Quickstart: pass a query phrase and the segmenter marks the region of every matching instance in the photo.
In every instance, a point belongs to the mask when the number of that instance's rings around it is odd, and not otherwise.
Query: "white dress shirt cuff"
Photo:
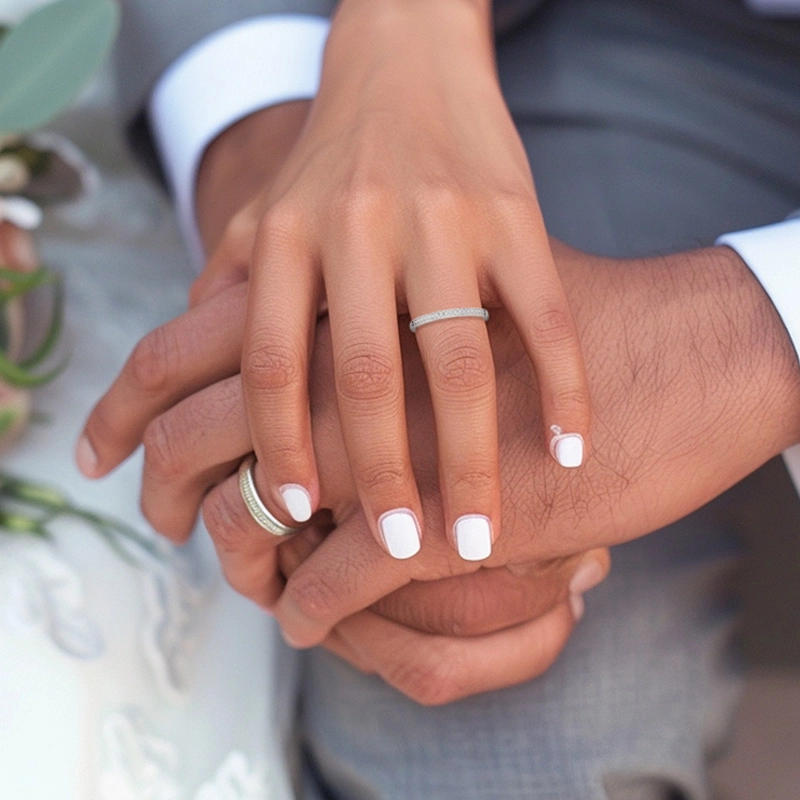
[[[725,234],[716,241],[716,245],[727,245],[737,252],[753,272],[772,301],[788,332],[796,352],[800,358],[800,218],[792,217],[782,222],[745,231]],[[783,453],[788,470],[799,493],[800,491],[800,445],[796,445]]]
[[[318,90],[324,49],[330,25],[326,18],[309,15],[275,14],[248,19],[228,26],[201,40],[170,65],[158,81],[150,99],[149,114],[154,136],[175,201],[179,223],[195,264],[203,264],[204,254],[195,218],[194,193],[196,175],[204,150],[222,131],[254,111],[287,101],[313,98]]]
[[[746,0],[746,5],[756,12],[764,15],[782,17],[796,17],[800,16],[800,0]]]

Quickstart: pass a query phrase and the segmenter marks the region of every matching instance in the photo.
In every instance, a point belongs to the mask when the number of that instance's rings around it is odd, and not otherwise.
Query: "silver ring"
[[[476,307],[461,307],[441,310],[419,316],[411,320],[409,326],[411,331],[415,333],[418,328],[424,325],[441,320],[460,317],[477,317],[482,318],[485,323],[489,318],[489,313],[487,309]]]
[[[253,477],[252,470],[256,462],[256,457],[252,454],[243,460],[239,468],[239,487],[241,495],[251,516],[264,530],[277,537],[286,537],[303,529],[287,526],[276,519],[264,504],[257,491]]]

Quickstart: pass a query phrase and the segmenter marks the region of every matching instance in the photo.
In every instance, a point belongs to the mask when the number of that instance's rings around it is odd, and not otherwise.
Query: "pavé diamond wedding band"
[[[489,318],[489,313],[487,309],[476,307],[462,307],[456,308],[446,309],[422,315],[412,319],[409,325],[411,331],[415,333],[418,328],[426,324],[446,319],[462,317],[477,317],[481,318],[486,322]]]

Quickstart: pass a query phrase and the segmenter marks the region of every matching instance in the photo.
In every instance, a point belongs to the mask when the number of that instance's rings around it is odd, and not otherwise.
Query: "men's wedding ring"
[[[275,518],[264,504],[257,491],[255,484],[252,470],[256,463],[256,457],[252,454],[243,460],[239,468],[239,487],[241,495],[251,516],[264,530],[277,537],[286,537],[303,529],[285,525]]]
[[[411,320],[409,326],[411,331],[415,334],[419,327],[434,322],[441,320],[462,317],[477,317],[482,318],[485,323],[489,318],[489,313],[487,309],[476,307],[461,307],[441,310],[416,317]]]

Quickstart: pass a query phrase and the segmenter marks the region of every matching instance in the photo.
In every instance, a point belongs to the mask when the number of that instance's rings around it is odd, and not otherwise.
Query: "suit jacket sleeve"
[[[145,113],[150,92],[159,76],[169,64],[194,44],[223,27],[248,18],[276,13],[314,14],[320,16],[330,16],[337,0],[121,0],[122,23],[115,54],[115,63],[119,109],[129,142],[137,156],[160,177],[161,173]]]

